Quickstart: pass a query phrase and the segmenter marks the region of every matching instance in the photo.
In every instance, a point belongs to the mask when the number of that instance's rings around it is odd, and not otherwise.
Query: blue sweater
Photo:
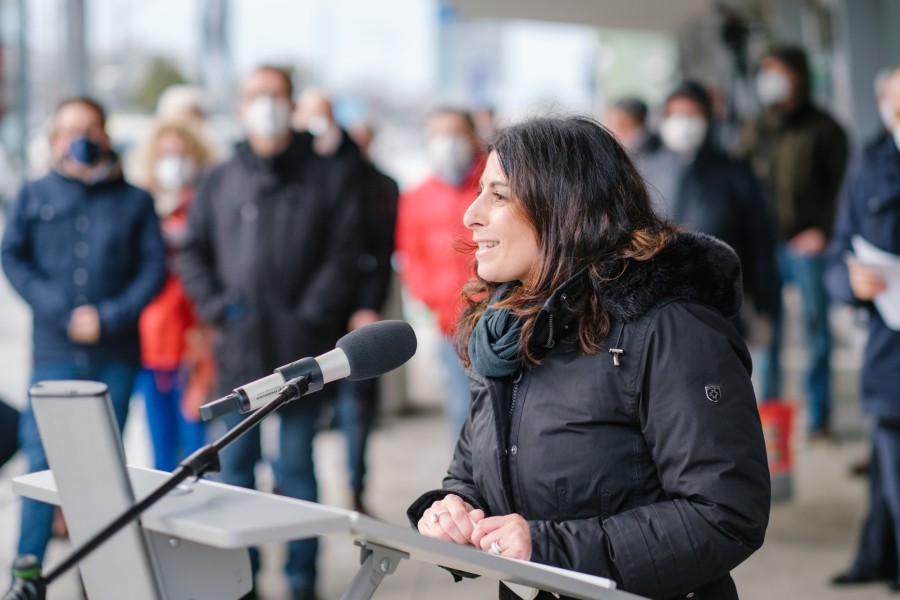
[[[846,196],[837,216],[833,238],[827,253],[828,265],[826,284],[831,295],[836,301],[863,306],[869,311],[869,335],[864,354],[861,378],[862,407],[866,413],[879,417],[900,418],[900,331],[891,330],[884,322],[872,303],[864,303],[855,298],[849,283],[846,255],[852,251],[851,240],[854,235],[860,235],[872,244],[890,253],[900,254],[900,152],[891,138],[880,145],[868,151],[863,158],[858,171],[849,184]]]
[[[166,273],[165,250],[151,197],[144,191],[127,184],[120,176],[91,185],[52,172],[43,178],[25,183],[9,210],[0,253],[3,268],[12,285],[31,307],[33,312],[33,357],[36,364],[85,358],[138,360],[140,351],[137,323],[140,312],[160,288]],[[95,304],[101,317],[101,339],[94,345],[76,344],[68,339],[67,328],[72,310],[83,304]]]

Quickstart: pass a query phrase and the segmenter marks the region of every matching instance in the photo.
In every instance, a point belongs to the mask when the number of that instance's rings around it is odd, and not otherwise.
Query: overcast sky
[[[279,63],[321,66],[337,77],[328,84],[339,87],[347,84],[346,77],[367,74],[394,87],[418,87],[431,85],[436,6],[435,0],[326,0],[232,0],[230,24],[233,62],[239,77],[260,63]],[[200,53],[201,10],[203,3],[197,0],[88,0],[91,36],[96,49],[117,51],[130,45],[196,60]],[[55,0],[38,0],[37,4],[52,4]]]
[[[440,78],[438,0],[231,0],[231,54],[238,78],[260,63],[292,64],[328,90],[342,92],[374,83],[397,94],[414,95],[434,91]],[[556,102],[581,112],[591,107],[590,81],[596,69],[597,30],[585,26],[529,22],[507,22],[493,30],[498,40],[470,40],[475,52],[497,52],[495,69],[491,100],[496,107],[519,107]],[[196,76],[201,55],[201,0],[85,0],[88,13],[87,37],[91,48],[107,56],[122,57],[119,72],[135,68],[128,61],[130,51],[159,53],[178,59],[189,76]],[[66,0],[32,0],[28,3],[33,49],[63,51]]]

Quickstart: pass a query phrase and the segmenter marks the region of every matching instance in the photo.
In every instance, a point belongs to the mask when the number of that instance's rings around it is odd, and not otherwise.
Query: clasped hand
[[[484,511],[473,507],[458,496],[451,494],[440,500],[435,502],[424,513],[417,525],[419,532],[425,536],[466,545],[470,545],[490,553],[523,560],[530,560],[532,551],[529,526],[524,518],[517,514],[490,517],[486,517]]]
[[[72,311],[68,325],[67,332],[70,340],[76,343],[91,345],[98,343],[101,333],[101,323],[99,313],[96,307],[92,305],[83,305],[77,307]]]

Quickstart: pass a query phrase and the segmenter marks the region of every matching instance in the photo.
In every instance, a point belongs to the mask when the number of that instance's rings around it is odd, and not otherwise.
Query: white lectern
[[[637,600],[641,597],[617,590],[610,580],[538,564],[495,556],[467,547],[423,537],[412,529],[390,525],[359,513],[201,480],[178,488],[145,511],[138,522],[116,534],[80,564],[89,597],[95,600],[129,597],[171,600],[235,599],[250,591],[251,580],[247,546],[317,536],[341,537],[361,547],[361,567],[342,598],[349,600],[370,599],[383,577],[394,572],[402,559],[409,558],[582,599]],[[32,388],[32,402],[51,470],[14,478],[13,489],[21,495],[62,506],[76,548],[129,507],[135,497],[143,498],[167,480],[168,473],[135,467],[125,467],[121,444],[104,385],[91,382],[44,382]]]

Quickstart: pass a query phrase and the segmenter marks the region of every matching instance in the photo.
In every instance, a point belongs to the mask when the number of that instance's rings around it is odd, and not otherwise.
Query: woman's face
[[[186,155],[188,151],[187,143],[181,136],[174,132],[170,131],[161,135],[156,142],[155,152],[157,157],[168,155]]]
[[[465,214],[463,221],[466,227],[473,231],[473,242],[479,246],[476,254],[478,275],[488,281],[499,283],[511,281],[522,281],[538,259],[539,247],[537,237],[531,225],[517,209],[511,196],[508,181],[502,170],[496,153],[492,152],[488,158],[480,182],[480,192]]]

